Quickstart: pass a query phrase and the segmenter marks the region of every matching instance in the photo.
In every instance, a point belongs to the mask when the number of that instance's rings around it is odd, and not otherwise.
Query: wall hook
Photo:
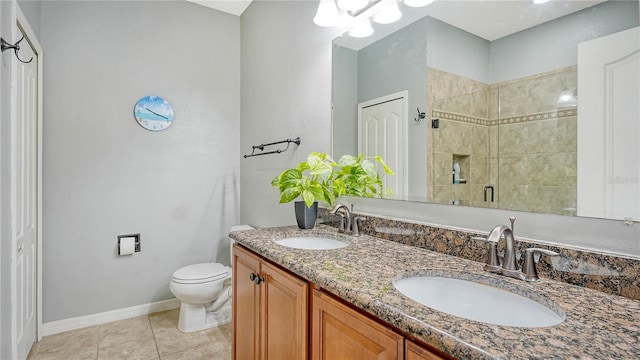
[[[418,117],[416,118],[414,118],[414,120],[416,123],[420,123],[420,121],[426,117],[426,116],[425,112],[420,112],[419,108],[417,108],[417,113]]]
[[[20,62],[25,63],[29,63],[33,60],[33,56],[30,60],[26,61],[22,60],[18,54],[18,52],[20,49],[19,43],[23,40],[24,40],[24,35],[21,39],[14,44],[13,45],[7,42],[2,38],[0,38],[0,44],[2,53],[3,51],[13,49],[16,57]]]

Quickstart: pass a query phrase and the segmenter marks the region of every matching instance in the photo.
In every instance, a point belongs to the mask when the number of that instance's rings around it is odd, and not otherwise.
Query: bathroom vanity
[[[406,339],[402,334],[353,307],[331,294],[316,288],[313,284],[280,267],[239,245],[234,245],[234,268],[237,274],[234,278],[234,299],[236,299],[233,318],[234,359],[307,359],[311,344],[311,357],[315,359],[405,359],[405,351],[408,359],[445,359],[449,358],[433,350]]]
[[[233,232],[229,235],[237,241],[234,250],[234,299],[233,350],[235,359],[292,358],[332,359],[349,358],[406,359],[544,359],[556,356],[593,359],[640,358],[640,301],[543,278],[536,282],[526,282],[483,271],[483,263],[365,235],[356,238],[339,233],[333,228],[321,225],[312,230],[299,230],[296,226]],[[512,327],[469,320],[427,307],[405,296],[394,287],[394,281],[413,276],[422,276],[432,274],[481,282],[530,298],[562,314],[564,320],[557,325],[540,327]],[[312,236],[343,241],[350,245],[342,248],[319,250],[299,249],[278,244],[274,240],[286,238]]]

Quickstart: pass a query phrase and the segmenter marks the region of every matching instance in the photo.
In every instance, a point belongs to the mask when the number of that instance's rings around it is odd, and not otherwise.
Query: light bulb
[[[572,105],[576,103],[577,99],[575,93],[570,90],[566,88],[561,91],[559,98],[558,97],[557,103],[561,105]]]
[[[337,6],[346,11],[356,11],[361,9],[368,5],[369,1],[370,0],[337,0]]]
[[[559,98],[559,101],[564,102],[565,102],[569,101],[572,97],[572,95],[570,91],[568,90],[566,90],[562,92]]]
[[[369,36],[374,33],[373,32],[373,28],[371,26],[370,21],[367,19],[355,25],[349,32],[349,35],[355,38],[364,38]]]
[[[337,8],[334,0],[321,0],[319,4],[318,9],[316,15],[313,20],[316,25],[324,27],[329,27],[334,26],[338,24],[339,16]]]
[[[397,3],[392,3],[387,6],[373,17],[373,21],[380,24],[390,24],[398,20],[403,16],[399,9]]]
[[[404,0],[404,4],[411,7],[422,7],[428,5],[434,1],[435,0]]]

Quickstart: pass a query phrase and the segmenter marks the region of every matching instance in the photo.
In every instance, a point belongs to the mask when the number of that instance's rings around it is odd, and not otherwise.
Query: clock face
[[[174,119],[174,112],[172,106],[163,98],[155,96],[148,96],[139,100],[134,107],[134,115],[138,123],[145,129],[153,131],[160,131],[169,127],[172,123]]]

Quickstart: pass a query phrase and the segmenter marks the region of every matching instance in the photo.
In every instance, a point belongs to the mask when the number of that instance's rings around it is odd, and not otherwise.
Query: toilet
[[[174,272],[170,285],[170,289],[174,296],[181,302],[178,323],[178,329],[183,332],[192,332],[206,329],[229,323],[231,321],[232,271],[231,267],[218,263],[201,263],[182,267]],[[230,231],[247,230],[254,228],[246,225],[232,226]],[[230,257],[232,252],[233,239],[230,239]]]

